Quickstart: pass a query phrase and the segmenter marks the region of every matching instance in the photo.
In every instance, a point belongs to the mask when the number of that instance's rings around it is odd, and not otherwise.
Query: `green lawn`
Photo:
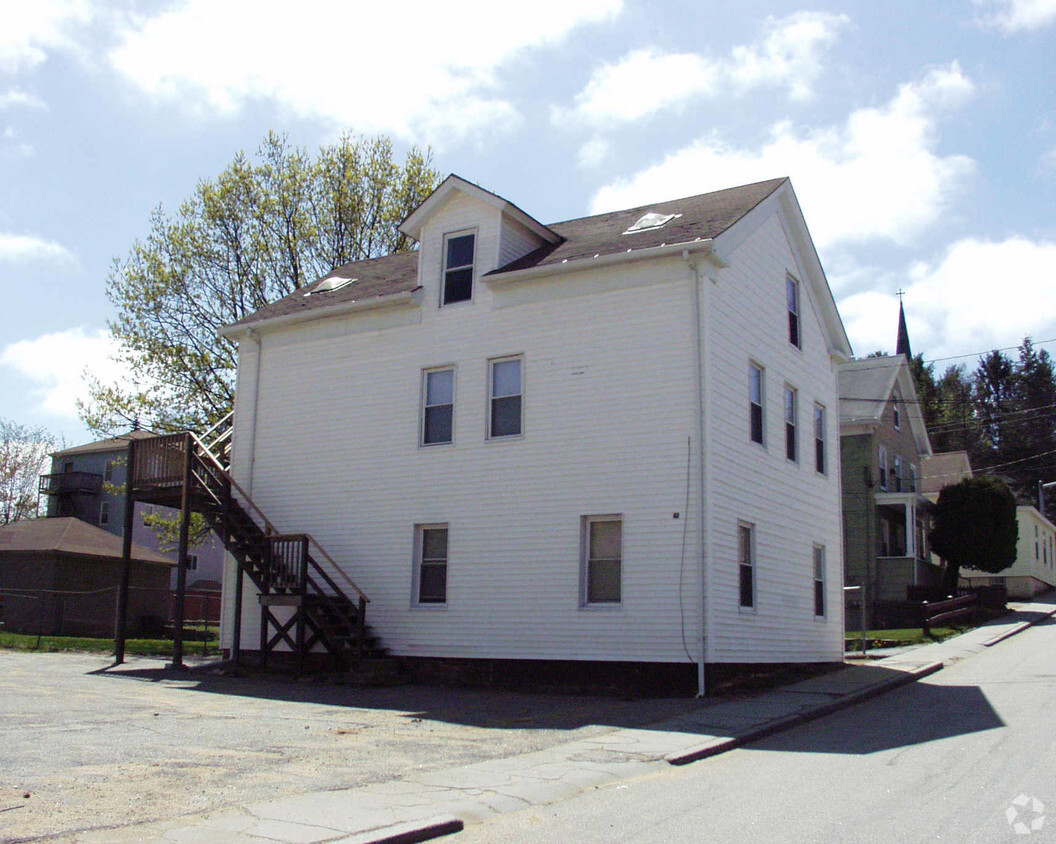
[[[962,629],[943,627],[933,628],[931,637],[924,637],[921,627],[904,629],[870,630],[866,632],[867,648],[893,647],[916,644],[923,644],[940,641],[963,632]],[[860,649],[861,633],[845,633],[845,646],[848,651]]]
[[[39,650],[43,652],[79,651],[113,654],[114,644],[112,639],[76,637],[41,636]],[[127,639],[126,644],[126,653],[135,655],[152,656],[172,656],[173,642],[168,639]],[[34,634],[20,634],[0,631],[0,648],[20,650],[38,650],[38,637]],[[202,655],[204,646],[204,654],[217,654],[219,645],[218,641],[215,637],[203,642],[184,639],[184,655]]]

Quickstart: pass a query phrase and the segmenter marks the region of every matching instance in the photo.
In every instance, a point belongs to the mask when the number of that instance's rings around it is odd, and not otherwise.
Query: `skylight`
[[[358,280],[354,278],[347,278],[336,276],[324,279],[313,288],[303,294],[305,297],[317,294],[336,291]]]
[[[655,212],[651,212],[644,215],[625,231],[623,234],[630,234],[653,230],[661,228],[671,220],[683,216],[680,214],[662,214]]]

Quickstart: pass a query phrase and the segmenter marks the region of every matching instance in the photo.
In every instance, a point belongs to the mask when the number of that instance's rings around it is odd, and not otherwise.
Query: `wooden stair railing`
[[[369,639],[365,622],[368,597],[313,537],[307,534],[281,534],[230,474],[222,456],[229,455],[230,430],[213,438],[209,445],[191,432],[137,440],[129,486],[130,494],[173,495],[183,484],[185,462],[189,451],[192,507],[202,515],[260,593],[261,617],[261,662],[266,665],[267,655],[283,642],[294,652],[299,674],[307,654],[317,643],[348,667],[354,667],[364,654]],[[282,622],[272,607],[293,607],[291,617]],[[209,431],[212,435],[225,420]]]

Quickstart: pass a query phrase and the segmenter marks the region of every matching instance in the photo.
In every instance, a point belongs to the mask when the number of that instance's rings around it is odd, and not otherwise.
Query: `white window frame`
[[[523,438],[525,434],[526,376],[526,363],[524,354],[516,354],[492,358],[488,359],[487,370],[486,439],[490,441],[505,441]],[[497,434],[492,431],[494,402],[499,399],[512,398],[516,394],[511,394],[507,396],[494,396],[495,364],[518,361],[520,365],[520,384],[519,431],[515,433]]]
[[[586,515],[581,517],[580,555],[581,559],[581,608],[618,608],[623,605],[624,543],[623,518],[622,514]],[[617,600],[592,600],[590,592],[590,579],[592,559],[590,553],[591,526],[598,523],[616,523],[619,527],[620,556],[616,561],[619,573],[619,594]],[[598,562],[612,562],[612,558],[598,558]]]
[[[414,549],[412,587],[412,606],[417,608],[430,609],[445,609],[449,604],[450,539],[451,535],[449,522],[431,522],[414,524]],[[422,600],[421,591],[421,575],[423,564],[440,565],[439,560],[427,560],[423,559],[424,549],[424,533],[428,530],[443,530],[447,532],[446,547],[446,555],[443,559],[444,573],[444,600]]]
[[[902,475],[903,465],[901,456],[897,454],[893,456],[893,464],[891,476],[888,484],[895,487],[894,492],[903,492],[903,482]],[[889,483],[891,479],[895,482],[893,484]]]
[[[440,306],[445,307],[473,301],[476,290],[476,260],[478,253],[478,234],[476,228],[445,233],[442,240],[442,253],[440,283]],[[467,269],[467,266],[471,270],[470,289],[470,296],[465,299],[461,299],[451,302],[447,302],[447,272]],[[449,241],[466,236],[473,236],[473,262],[468,265],[457,265],[453,267],[448,266]]]
[[[422,370],[420,390],[419,435],[419,447],[430,447],[452,445],[454,441],[455,421],[454,416],[457,385],[457,376],[456,367],[452,364],[426,368]],[[441,407],[446,406],[441,404],[431,405],[427,404],[428,396],[428,380],[430,375],[443,372],[451,372],[452,383],[451,388],[451,439],[432,442],[426,442],[426,421],[427,411],[432,407]]]
[[[892,406],[893,414],[893,425],[896,430],[901,430],[901,414],[900,409],[896,401]]]
[[[738,602],[739,610],[743,612],[755,612],[758,604],[758,598],[756,586],[757,576],[757,548],[756,527],[754,523],[738,520],[737,525],[736,540],[737,582]],[[744,586],[745,568],[749,577],[750,603],[744,603]],[[744,559],[744,549],[743,538],[746,531],[748,538],[748,561]]]
[[[802,309],[801,284],[792,274],[786,274],[786,292],[788,320],[788,337],[790,345],[801,350],[803,342],[802,331]]]
[[[766,411],[765,407],[766,385],[766,371],[764,367],[754,361],[749,361],[749,437],[750,441],[766,448]],[[753,375],[758,372],[759,395],[757,403],[753,397]],[[759,440],[754,437],[754,417],[756,408],[758,408],[759,424]]]
[[[818,474],[827,475],[828,464],[826,435],[827,423],[827,416],[825,406],[815,402],[814,409],[814,435],[815,449],[814,457],[815,469]]]
[[[813,579],[813,592],[812,601],[815,619],[825,619],[827,616],[826,573],[827,562],[825,545],[814,543],[812,557]],[[817,613],[819,597],[822,613]]]
[[[790,385],[785,383],[783,394],[784,401],[785,455],[790,462],[798,463],[800,459],[798,417],[798,390]]]
[[[878,449],[878,485],[881,491],[887,491],[888,487],[888,457],[886,447],[881,445]]]

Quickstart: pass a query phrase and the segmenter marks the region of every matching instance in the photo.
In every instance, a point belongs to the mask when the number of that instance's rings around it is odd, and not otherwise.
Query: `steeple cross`
[[[902,303],[902,299],[905,294],[905,290],[899,289],[896,294],[899,298],[900,302],[900,306]]]

